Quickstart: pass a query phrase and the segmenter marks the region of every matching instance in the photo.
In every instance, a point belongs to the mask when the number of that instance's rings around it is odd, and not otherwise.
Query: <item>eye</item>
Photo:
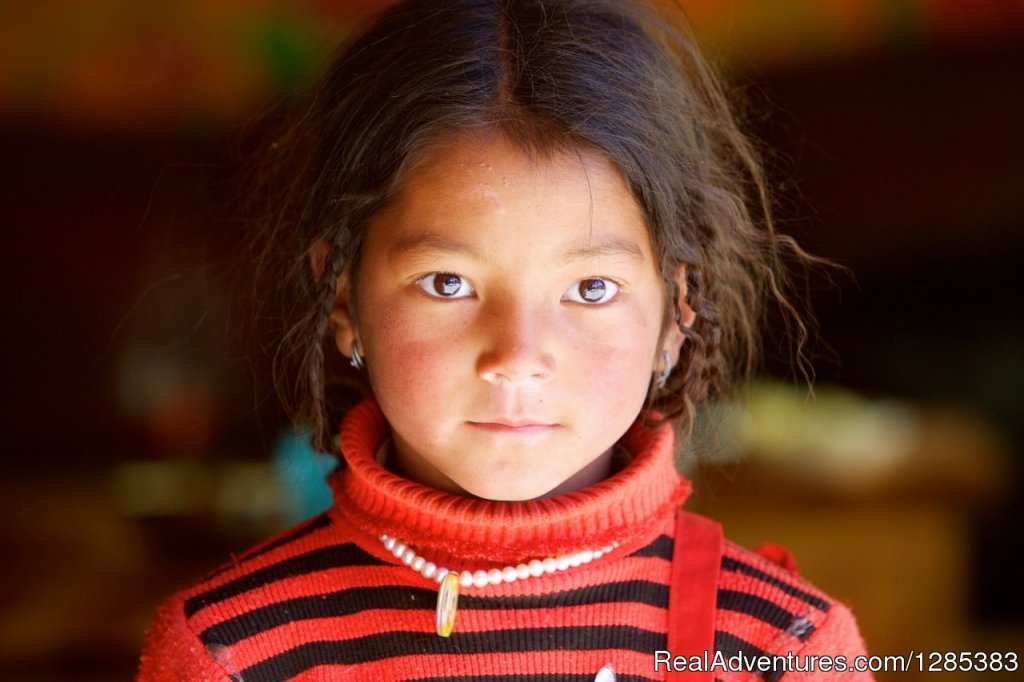
[[[418,279],[415,283],[425,292],[432,297],[454,299],[468,297],[474,293],[472,285],[462,276],[451,273],[432,273]]]
[[[590,278],[577,281],[566,291],[565,298],[571,301],[587,304],[598,304],[610,302],[617,294],[619,290],[619,286],[610,280],[598,278]]]

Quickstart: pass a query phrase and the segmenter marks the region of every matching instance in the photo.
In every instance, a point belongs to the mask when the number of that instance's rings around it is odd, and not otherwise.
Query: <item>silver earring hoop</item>
[[[662,389],[667,383],[672,371],[671,355],[668,351],[662,350],[662,362],[663,366],[655,382],[656,389]]]
[[[355,341],[351,342],[351,356],[350,365],[357,370],[361,370],[365,369],[365,364],[364,359],[360,354],[357,348]]]

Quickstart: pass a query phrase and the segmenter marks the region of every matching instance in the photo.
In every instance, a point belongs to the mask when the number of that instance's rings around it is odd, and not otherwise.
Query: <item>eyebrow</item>
[[[400,256],[417,250],[442,252],[469,256],[478,260],[484,260],[483,256],[473,247],[438,234],[429,232],[422,232],[406,236],[396,242],[390,250],[392,256]]]
[[[612,237],[593,244],[574,248],[565,253],[565,257],[568,261],[572,261],[589,258],[605,256],[616,256],[623,255],[635,260],[644,261],[644,254],[642,250],[634,241],[617,237]]]
[[[400,256],[416,251],[430,251],[469,256],[477,260],[484,261],[489,259],[472,246],[433,232],[420,232],[400,238],[390,249],[392,257]],[[603,256],[625,256],[635,260],[644,261],[644,252],[634,241],[618,237],[611,237],[592,244],[571,248],[562,255],[563,259],[568,262]]]

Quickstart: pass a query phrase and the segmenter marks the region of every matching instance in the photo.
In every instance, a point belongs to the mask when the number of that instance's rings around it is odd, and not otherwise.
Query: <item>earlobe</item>
[[[676,274],[674,278],[678,288],[678,319],[681,324],[686,327],[692,327],[696,317],[696,312],[691,308],[687,302],[687,295],[688,291],[686,273],[686,265],[682,263],[677,266]]]
[[[329,317],[329,326],[339,352],[348,358],[352,358],[352,350],[356,343],[355,325],[351,310],[351,301],[348,269],[346,268],[337,279],[333,305]],[[329,248],[325,242],[318,240],[309,249],[310,266],[314,279],[318,281],[324,275],[326,260]]]
[[[330,314],[329,323],[335,340],[335,344],[340,353],[351,359],[353,355],[353,350],[358,347],[356,338],[355,325],[351,311],[347,270],[338,278],[335,292],[335,300]]]
[[[691,327],[696,319],[696,314],[686,301],[687,295],[686,264],[680,263],[676,270],[674,278],[678,293],[677,309],[671,311],[673,318],[668,323],[661,350],[668,352],[671,358],[675,359],[672,364],[678,361],[679,354],[686,337],[681,327]]]
[[[673,338],[674,350],[678,351],[686,337],[680,327],[692,327],[697,315],[686,301],[687,288],[686,283],[686,263],[680,263],[676,270],[674,278],[676,285],[676,290],[679,294],[675,302],[676,308],[672,311],[673,321],[669,323],[669,336]]]

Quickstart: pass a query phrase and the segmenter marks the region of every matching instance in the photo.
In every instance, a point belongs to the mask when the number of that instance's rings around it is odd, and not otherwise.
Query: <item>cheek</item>
[[[432,343],[412,343],[406,340],[397,342],[385,341],[379,358],[381,363],[372,365],[371,381],[379,398],[388,398],[380,393],[395,392],[401,394],[405,400],[434,400],[446,377],[450,376],[450,372],[446,371],[446,363]]]
[[[591,395],[608,397],[604,401],[612,410],[617,405],[635,402],[638,398],[642,401],[646,395],[651,375],[652,365],[649,354],[637,346],[625,344],[609,351],[592,371],[595,383]]]
[[[453,360],[458,357],[458,349],[453,346],[456,336],[437,324],[425,324],[399,303],[378,306],[370,323],[365,326],[364,341],[367,348],[371,385],[380,404],[405,405],[404,409],[422,404],[436,406],[448,389],[445,383],[454,377]]]
[[[598,404],[609,410],[620,409],[627,404],[642,403],[646,396],[652,374],[654,357],[658,339],[657,323],[642,312],[637,312],[579,334],[572,350],[572,362],[574,372],[586,386],[584,390]]]

